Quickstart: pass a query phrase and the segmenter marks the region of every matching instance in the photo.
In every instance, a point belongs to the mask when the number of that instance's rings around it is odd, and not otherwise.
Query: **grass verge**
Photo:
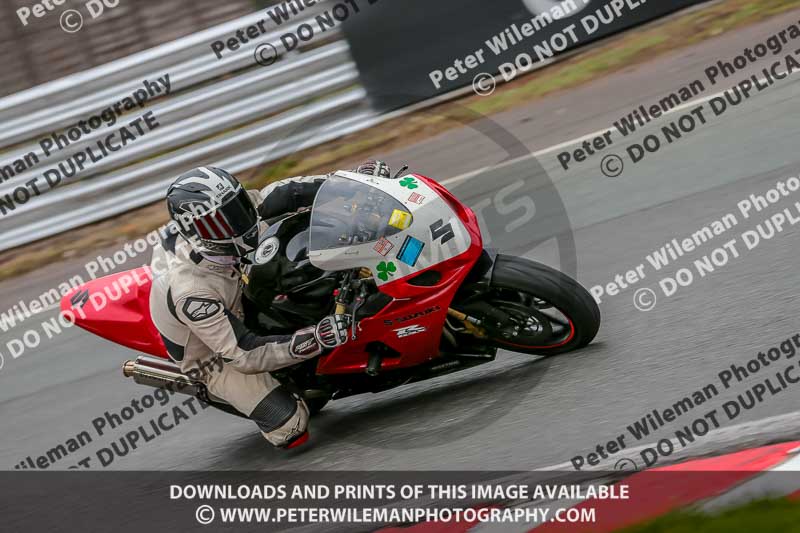
[[[680,511],[672,513],[643,524],[620,530],[620,533],[731,533],[800,533],[800,503],[784,498],[778,499],[757,501],[716,514],[707,514],[694,511]]]

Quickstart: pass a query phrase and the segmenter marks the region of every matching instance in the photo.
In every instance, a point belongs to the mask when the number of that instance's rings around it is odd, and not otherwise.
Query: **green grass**
[[[625,33],[589,47],[571,58],[540,70],[521,75],[510,83],[499,86],[490,99],[473,95],[401,118],[315,149],[311,149],[287,158],[298,172],[308,173],[331,167],[343,160],[353,161],[360,155],[367,156],[378,150],[387,151],[463,125],[480,116],[509,110],[550,94],[576,87],[598,78],[653,59],[659,56],[799,7],[800,0],[728,0],[711,4]],[[261,186],[281,175],[270,168],[254,177],[253,184]]]
[[[680,511],[671,513],[647,523],[620,530],[620,533],[778,533],[800,533],[800,503],[783,498],[757,501],[716,514],[707,514],[694,511]]]
[[[688,46],[737,28],[763,20],[800,6],[798,0],[728,0],[671,19],[665,22],[648,26],[641,30],[626,33],[607,44],[581,54],[577,58],[543,71],[541,76],[535,72],[522,84],[513,87],[505,92],[490,99],[479,100],[469,107],[482,113],[498,112],[528,100],[582,84],[603,75],[620,70],[666,52]]]
[[[504,91],[493,98],[479,100],[468,107],[482,114],[487,114],[502,111],[524,102],[561,90],[576,86],[594,79],[601,75],[614,71],[629,65],[638,56],[644,51],[649,50],[668,41],[668,37],[664,35],[652,35],[637,40],[629,46],[622,48],[615,48],[598,57],[575,62],[561,69],[558,75],[543,76],[538,80]]]

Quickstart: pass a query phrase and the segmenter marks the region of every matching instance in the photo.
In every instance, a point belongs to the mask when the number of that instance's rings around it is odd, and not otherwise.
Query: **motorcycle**
[[[590,344],[599,329],[600,313],[594,299],[580,284],[558,271],[528,259],[503,255],[484,247],[476,215],[436,181],[415,173],[391,180],[339,170],[321,185],[311,209],[292,213],[271,220],[244,274],[245,324],[261,334],[286,334],[315,323],[333,312],[351,315],[349,341],[326,354],[273,373],[278,380],[303,396],[313,414],[331,400],[369,392],[375,393],[495,361],[498,349],[547,356],[576,350]],[[160,336],[150,318],[149,301],[151,274],[148,266],[91,281],[63,297],[61,308],[73,316],[75,324],[108,340],[147,354],[123,364],[124,375],[143,385],[166,388],[194,396],[228,413],[240,414],[222,399],[211,395],[198,377],[182,371],[168,356]],[[122,296],[101,306],[85,306],[93,294],[121,281],[129,287]]]

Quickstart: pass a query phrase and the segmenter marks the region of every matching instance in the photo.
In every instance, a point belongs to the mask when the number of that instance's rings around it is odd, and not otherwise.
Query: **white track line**
[[[611,126],[543,149],[523,156],[506,161],[496,165],[491,165],[440,181],[442,185],[447,186],[466,180],[488,171],[505,167],[527,159],[538,157],[562,150],[565,148],[582,143],[600,136],[607,132],[615,130],[615,126]],[[738,86],[734,85],[716,93],[687,102],[665,112],[659,117],[636,131],[639,131],[649,126],[664,117],[707,102],[715,98],[723,95],[728,91]],[[787,74],[787,77],[779,81],[784,81],[794,74]],[[764,78],[758,78],[761,83],[768,81]]]
[[[771,430],[773,425],[779,425],[784,429],[791,428],[786,434],[793,433],[800,439],[800,410],[791,413],[766,418],[758,421],[743,423],[713,431],[704,437],[698,437],[697,444],[680,450],[676,447],[676,452],[665,461],[653,466],[663,466],[696,455],[705,448],[720,449],[726,445],[735,446],[734,438],[739,441],[749,438],[753,439],[764,436],[767,430]],[[464,181],[490,170],[502,168],[533,157],[539,157],[594,138],[614,129],[613,127],[599,130],[499,164],[488,166],[446,179],[441,182],[445,186]],[[582,471],[610,471],[621,457],[634,459],[641,470],[642,466],[639,454],[643,449],[655,447],[655,443],[629,448],[596,466],[582,469]],[[666,112],[653,122],[663,117],[702,104],[722,95],[737,86],[735,85],[716,93],[687,102]],[[566,462],[537,469],[538,470],[561,470],[574,471],[572,463]],[[673,444],[678,444],[677,439],[672,439]],[[766,78],[760,78],[760,82],[766,82]],[[790,419],[792,423],[782,424]]]

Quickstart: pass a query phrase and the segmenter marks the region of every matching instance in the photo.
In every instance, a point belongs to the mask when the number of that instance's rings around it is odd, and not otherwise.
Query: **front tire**
[[[502,327],[486,327],[490,341],[498,347],[521,353],[544,355],[554,355],[579,349],[589,344],[597,334],[601,320],[599,309],[594,299],[586,289],[570,277],[545,265],[519,257],[498,255],[495,262],[487,302],[510,318]]]

